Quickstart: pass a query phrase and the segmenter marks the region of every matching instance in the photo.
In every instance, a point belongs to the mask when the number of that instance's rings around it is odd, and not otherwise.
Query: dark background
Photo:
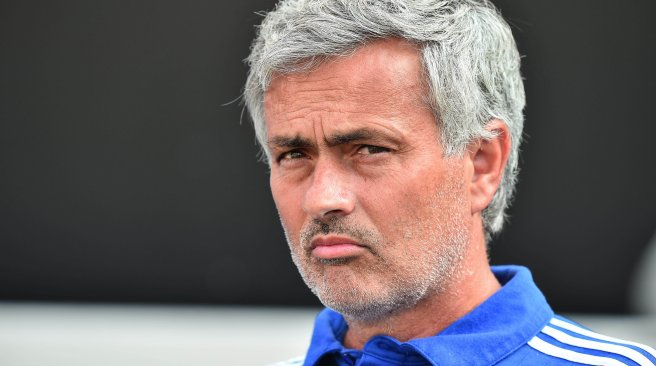
[[[254,12],[273,8],[274,1],[86,1],[4,1],[0,2],[0,300],[24,300],[295,305],[318,305],[292,265],[270,194],[266,166],[256,160],[257,149],[249,120],[238,103],[223,105],[239,97],[247,69],[243,63],[260,16]],[[492,244],[492,263],[516,263],[528,265],[553,306],[560,311],[623,312],[628,309],[627,295],[634,268],[656,228],[656,197],[654,186],[656,155],[653,150],[656,45],[656,2],[649,0],[624,2],[592,0],[524,1],[496,1],[513,26],[522,55],[528,100],[522,170],[509,226]]]

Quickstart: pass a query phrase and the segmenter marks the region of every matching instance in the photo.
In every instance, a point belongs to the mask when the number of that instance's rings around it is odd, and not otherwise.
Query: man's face
[[[265,112],[271,157],[270,185],[294,260],[307,284],[325,305],[339,311],[348,318],[372,321],[415,305],[421,300],[444,289],[459,268],[470,238],[471,214],[464,164],[461,157],[444,157],[434,116],[424,99],[425,91],[420,81],[421,69],[418,50],[399,39],[372,42],[348,57],[331,59],[307,74],[275,75],[265,95]]]

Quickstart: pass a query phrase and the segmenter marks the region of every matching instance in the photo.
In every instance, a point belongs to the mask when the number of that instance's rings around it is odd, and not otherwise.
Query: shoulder
[[[269,365],[270,366],[298,366],[303,365],[303,363],[305,358],[304,356],[300,356],[288,360]]]
[[[563,317],[556,316],[522,347],[498,365],[528,364],[545,365],[599,365],[620,366],[627,365],[656,366],[656,351],[651,347],[637,343],[611,337],[596,333]]]

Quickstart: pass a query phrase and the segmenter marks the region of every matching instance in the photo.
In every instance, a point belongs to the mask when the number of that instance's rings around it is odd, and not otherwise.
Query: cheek
[[[364,211],[375,226],[391,240],[411,239],[421,237],[437,230],[441,226],[449,223],[451,214],[456,214],[455,210],[459,210],[462,205],[462,189],[461,184],[455,177],[447,176],[446,172],[429,169],[412,174],[406,170],[405,174],[389,176],[384,182],[378,182],[375,186],[370,184],[359,192],[363,195],[360,200],[363,205]]]
[[[390,230],[398,232],[401,225],[412,222],[422,215],[426,209],[425,199],[424,195],[428,195],[428,189],[425,184],[421,184],[419,180],[413,179],[407,179],[401,175],[399,176],[388,176],[384,182],[377,182],[375,185],[371,184],[367,184],[360,189],[361,194],[360,199],[364,211],[381,232],[388,232],[389,235],[395,235]]]
[[[270,183],[272,195],[281,220],[284,227],[288,232],[288,234],[296,235],[300,230],[304,221],[304,213],[301,206],[303,192],[297,187],[290,187],[287,185],[282,184],[271,178]]]

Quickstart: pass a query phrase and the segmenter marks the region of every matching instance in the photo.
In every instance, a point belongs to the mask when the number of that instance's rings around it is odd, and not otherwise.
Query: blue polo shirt
[[[503,287],[479,306],[435,336],[401,342],[389,336],[380,335],[372,338],[359,350],[345,348],[341,343],[348,327],[343,317],[333,310],[325,309],[317,316],[310,347],[305,357],[282,364],[311,366],[330,365],[344,366],[441,365],[473,366],[494,365],[650,365],[656,365],[656,351],[650,347],[597,334],[566,319],[555,315],[534,283],[530,273],[526,268],[517,266],[494,266],[493,272]]]

